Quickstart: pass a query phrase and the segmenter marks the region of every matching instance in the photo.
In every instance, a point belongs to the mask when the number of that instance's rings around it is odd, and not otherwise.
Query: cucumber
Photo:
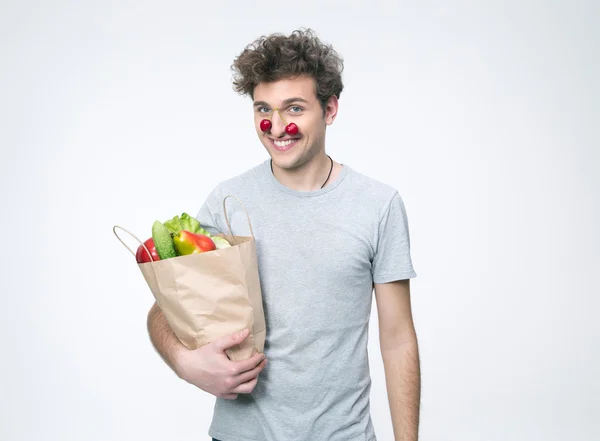
[[[167,227],[159,221],[155,221],[152,227],[152,237],[158,254],[161,260],[169,258],[172,258],[177,256],[173,241],[171,237],[170,233]]]

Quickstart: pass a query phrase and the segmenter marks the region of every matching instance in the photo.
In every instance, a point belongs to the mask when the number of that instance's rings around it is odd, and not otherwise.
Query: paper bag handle
[[[226,203],[227,198],[232,197],[238,200],[245,212],[246,213],[249,226],[252,237],[255,238],[249,214],[241,200],[235,196],[231,195],[227,195],[223,200],[223,207],[224,215],[229,231],[232,245],[234,243],[233,239],[233,235],[229,219],[227,213],[226,206],[225,201]]]
[[[132,233],[124,228],[117,225],[113,226],[113,231],[115,235],[122,244],[134,255],[135,258],[136,254],[119,236],[116,231],[117,228],[123,230],[139,242],[143,247],[146,251],[150,257],[151,261],[155,262],[150,252],[144,243]]]

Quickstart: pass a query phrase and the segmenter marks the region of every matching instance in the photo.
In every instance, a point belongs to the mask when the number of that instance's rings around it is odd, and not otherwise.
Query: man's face
[[[330,99],[324,112],[316,96],[316,83],[313,77],[307,76],[301,76],[291,79],[283,79],[275,82],[261,83],[254,88],[254,117],[255,127],[259,138],[267,150],[276,166],[286,169],[296,169],[304,165],[324,150],[326,126],[332,123],[337,112],[337,101],[334,97]],[[287,124],[294,122],[298,127],[298,133],[294,135],[287,134],[285,130]],[[271,129],[266,132],[261,131],[260,124],[263,119],[271,119]]]

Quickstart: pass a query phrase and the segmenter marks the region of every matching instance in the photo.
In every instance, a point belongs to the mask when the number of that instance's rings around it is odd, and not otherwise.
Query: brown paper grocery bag
[[[259,277],[255,238],[248,213],[237,197],[230,195],[224,198],[223,205],[224,214],[229,230],[229,236],[221,235],[233,246],[202,253],[181,256],[145,263],[137,264],[172,330],[184,346],[190,349],[196,349],[220,337],[232,334],[246,328],[250,328],[250,334],[241,344],[227,350],[227,354],[231,360],[245,360],[255,353],[263,351],[266,334],[266,328]],[[226,209],[226,200],[231,197],[238,199],[247,215],[252,236],[235,236],[232,232]],[[115,231],[118,239],[135,255],[120,238]],[[119,226],[114,226],[131,234]]]

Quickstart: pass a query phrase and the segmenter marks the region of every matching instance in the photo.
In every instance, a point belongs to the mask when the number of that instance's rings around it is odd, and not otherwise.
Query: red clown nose
[[[291,123],[287,125],[285,131],[290,135],[296,135],[298,132],[298,127],[295,123]]]
[[[285,131],[290,135],[296,135],[298,132],[298,126],[294,123],[290,123],[286,126]],[[267,119],[263,119],[260,123],[260,128],[263,132],[267,132],[271,129],[272,125],[271,121]]]
[[[270,120],[266,119],[263,119],[260,124],[260,127],[263,132],[266,132],[270,130],[272,125]]]

